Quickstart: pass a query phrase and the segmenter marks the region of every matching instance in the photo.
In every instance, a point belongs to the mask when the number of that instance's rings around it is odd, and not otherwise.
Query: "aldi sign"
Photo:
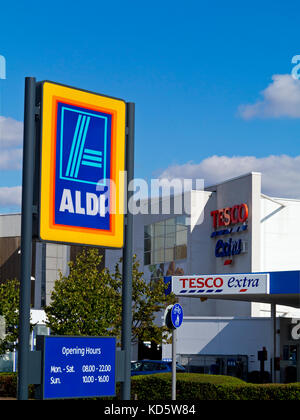
[[[120,176],[124,173],[125,163],[125,101],[84,91],[46,81],[42,83],[42,94],[41,161],[40,218],[40,239],[49,241],[115,247],[123,247],[124,189],[124,177]]]
[[[181,296],[218,295],[269,294],[269,273],[264,274],[250,273],[248,274],[233,274],[225,275],[221,274],[215,275],[174,276],[165,278],[165,282],[171,281],[171,287],[168,289],[176,295]]]

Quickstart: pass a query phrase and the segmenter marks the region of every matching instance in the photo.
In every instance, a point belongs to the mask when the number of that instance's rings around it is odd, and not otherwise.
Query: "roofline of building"
[[[21,216],[21,212],[15,212],[17,213],[12,212],[14,213],[0,213],[0,217],[3,216],[10,216],[17,215]]]
[[[204,188],[206,189],[214,188],[216,187],[223,184],[237,180],[251,175],[263,175],[259,172],[249,172],[244,174],[243,174],[236,177],[231,178],[226,180],[222,182],[217,183],[207,187]]]

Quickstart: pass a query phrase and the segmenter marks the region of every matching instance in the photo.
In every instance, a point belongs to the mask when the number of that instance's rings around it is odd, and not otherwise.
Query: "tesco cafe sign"
[[[225,238],[220,239],[219,237],[234,234],[245,231],[248,227],[246,222],[249,214],[248,207],[246,203],[241,204],[212,211],[211,214],[213,223],[214,231],[211,235],[212,239],[218,237],[215,247],[215,257],[223,257],[232,258],[233,256],[241,254],[242,250],[242,240],[238,238]],[[224,264],[231,263],[232,259],[226,260]]]
[[[172,276],[172,291],[175,295],[184,296],[195,296],[211,294],[225,295],[260,294],[269,294],[269,273],[250,273],[248,274],[227,274],[205,275],[181,276]]]

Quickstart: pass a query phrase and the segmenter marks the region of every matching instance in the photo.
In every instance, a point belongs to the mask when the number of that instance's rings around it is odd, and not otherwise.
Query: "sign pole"
[[[172,332],[172,400],[176,400],[176,329],[173,329]]]
[[[177,365],[176,360],[176,356],[177,350],[176,351],[177,340],[177,329],[182,325],[183,319],[183,310],[182,306],[178,303],[168,306],[165,311],[164,318],[166,326],[172,331],[172,385],[171,396],[172,400],[176,400],[176,369]]]
[[[19,327],[18,360],[18,400],[28,400],[29,354],[30,324],[31,275],[32,247],[32,211],[33,201],[34,167],[35,133],[35,113],[36,107],[35,103],[36,89],[36,83],[35,78],[29,77],[25,77],[25,95],[24,128],[23,160],[22,179],[22,204],[21,227],[21,267]]]
[[[135,110],[135,103],[126,103],[126,116],[127,120],[126,129],[126,161],[127,181],[125,186],[127,194],[127,201],[125,209],[127,212],[125,226],[125,233],[123,253],[123,262],[122,271],[123,275],[122,292],[122,322],[121,347],[125,354],[124,373],[124,381],[121,385],[121,400],[130,400],[131,390],[131,346],[132,324],[132,268],[133,246],[133,216],[128,210],[128,203],[134,192],[128,189],[129,184],[134,177],[134,132]]]

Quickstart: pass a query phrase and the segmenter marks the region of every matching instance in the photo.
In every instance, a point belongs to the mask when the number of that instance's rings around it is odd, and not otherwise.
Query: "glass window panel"
[[[169,262],[174,261],[174,248],[169,248],[165,249],[165,262]]]
[[[175,231],[176,223],[175,225],[176,219],[177,218],[170,218],[172,219],[167,219],[165,222],[166,235],[167,235],[174,232]]]
[[[182,216],[177,216],[176,219],[176,225],[183,226],[187,227],[186,226],[186,216],[184,215],[180,215]]]
[[[166,226],[174,226],[175,224],[176,218],[174,217],[172,218],[166,219],[165,222]]]
[[[164,262],[164,249],[157,249],[159,250],[155,250],[153,254],[154,255],[154,259],[153,263],[157,263]]]
[[[187,229],[177,232],[176,233],[176,245],[186,245],[187,243]]]
[[[186,220],[186,216],[182,216],[174,217],[161,222],[145,226],[144,231],[144,265],[163,263],[164,262],[169,262],[180,259],[185,259],[187,256],[187,227],[185,224]]]
[[[172,234],[166,235],[165,242],[165,247],[168,248],[174,247],[176,243],[176,239],[175,232]]]
[[[165,238],[162,236],[158,237],[155,237],[154,240],[154,249],[156,250],[160,248],[164,248],[164,246]]]
[[[152,251],[150,250],[152,249],[151,246],[152,243],[151,238],[147,239],[145,237],[144,242],[144,252]]]
[[[162,363],[158,363],[156,369],[157,370],[161,370],[165,371],[164,370],[166,371],[168,369],[167,365]]]
[[[289,347],[288,345],[284,345],[283,348],[283,360],[289,360]]]
[[[164,221],[160,222],[154,224],[155,228],[154,235],[155,233],[155,237],[158,236],[164,236],[165,232],[165,228],[164,230],[165,224],[164,226]]]
[[[151,264],[151,254],[150,252],[146,252],[145,254],[144,252],[144,265],[148,265]]]
[[[177,232],[185,230],[187,230],[187,227],[185,225],[177,224],[176,226],[176,230]]]
[[[142,368],[142,362],[133,362],[135,363],[131,363],[131,370],[134,371],[140,371]]]
[[[154,236],[154,225],[152,224],[150,225],[148,225],[144,227],[144,235],[145,237]]]
[[[295,362],[298,360],[297,353],[297,345],[290,345],[290,355],[289,360],[291,360]]]
[[[143,364],[142,371],[146,371],[149,372],[157,370],[155,369],[156,367],[156,363],[154,362],[143,362]]]

